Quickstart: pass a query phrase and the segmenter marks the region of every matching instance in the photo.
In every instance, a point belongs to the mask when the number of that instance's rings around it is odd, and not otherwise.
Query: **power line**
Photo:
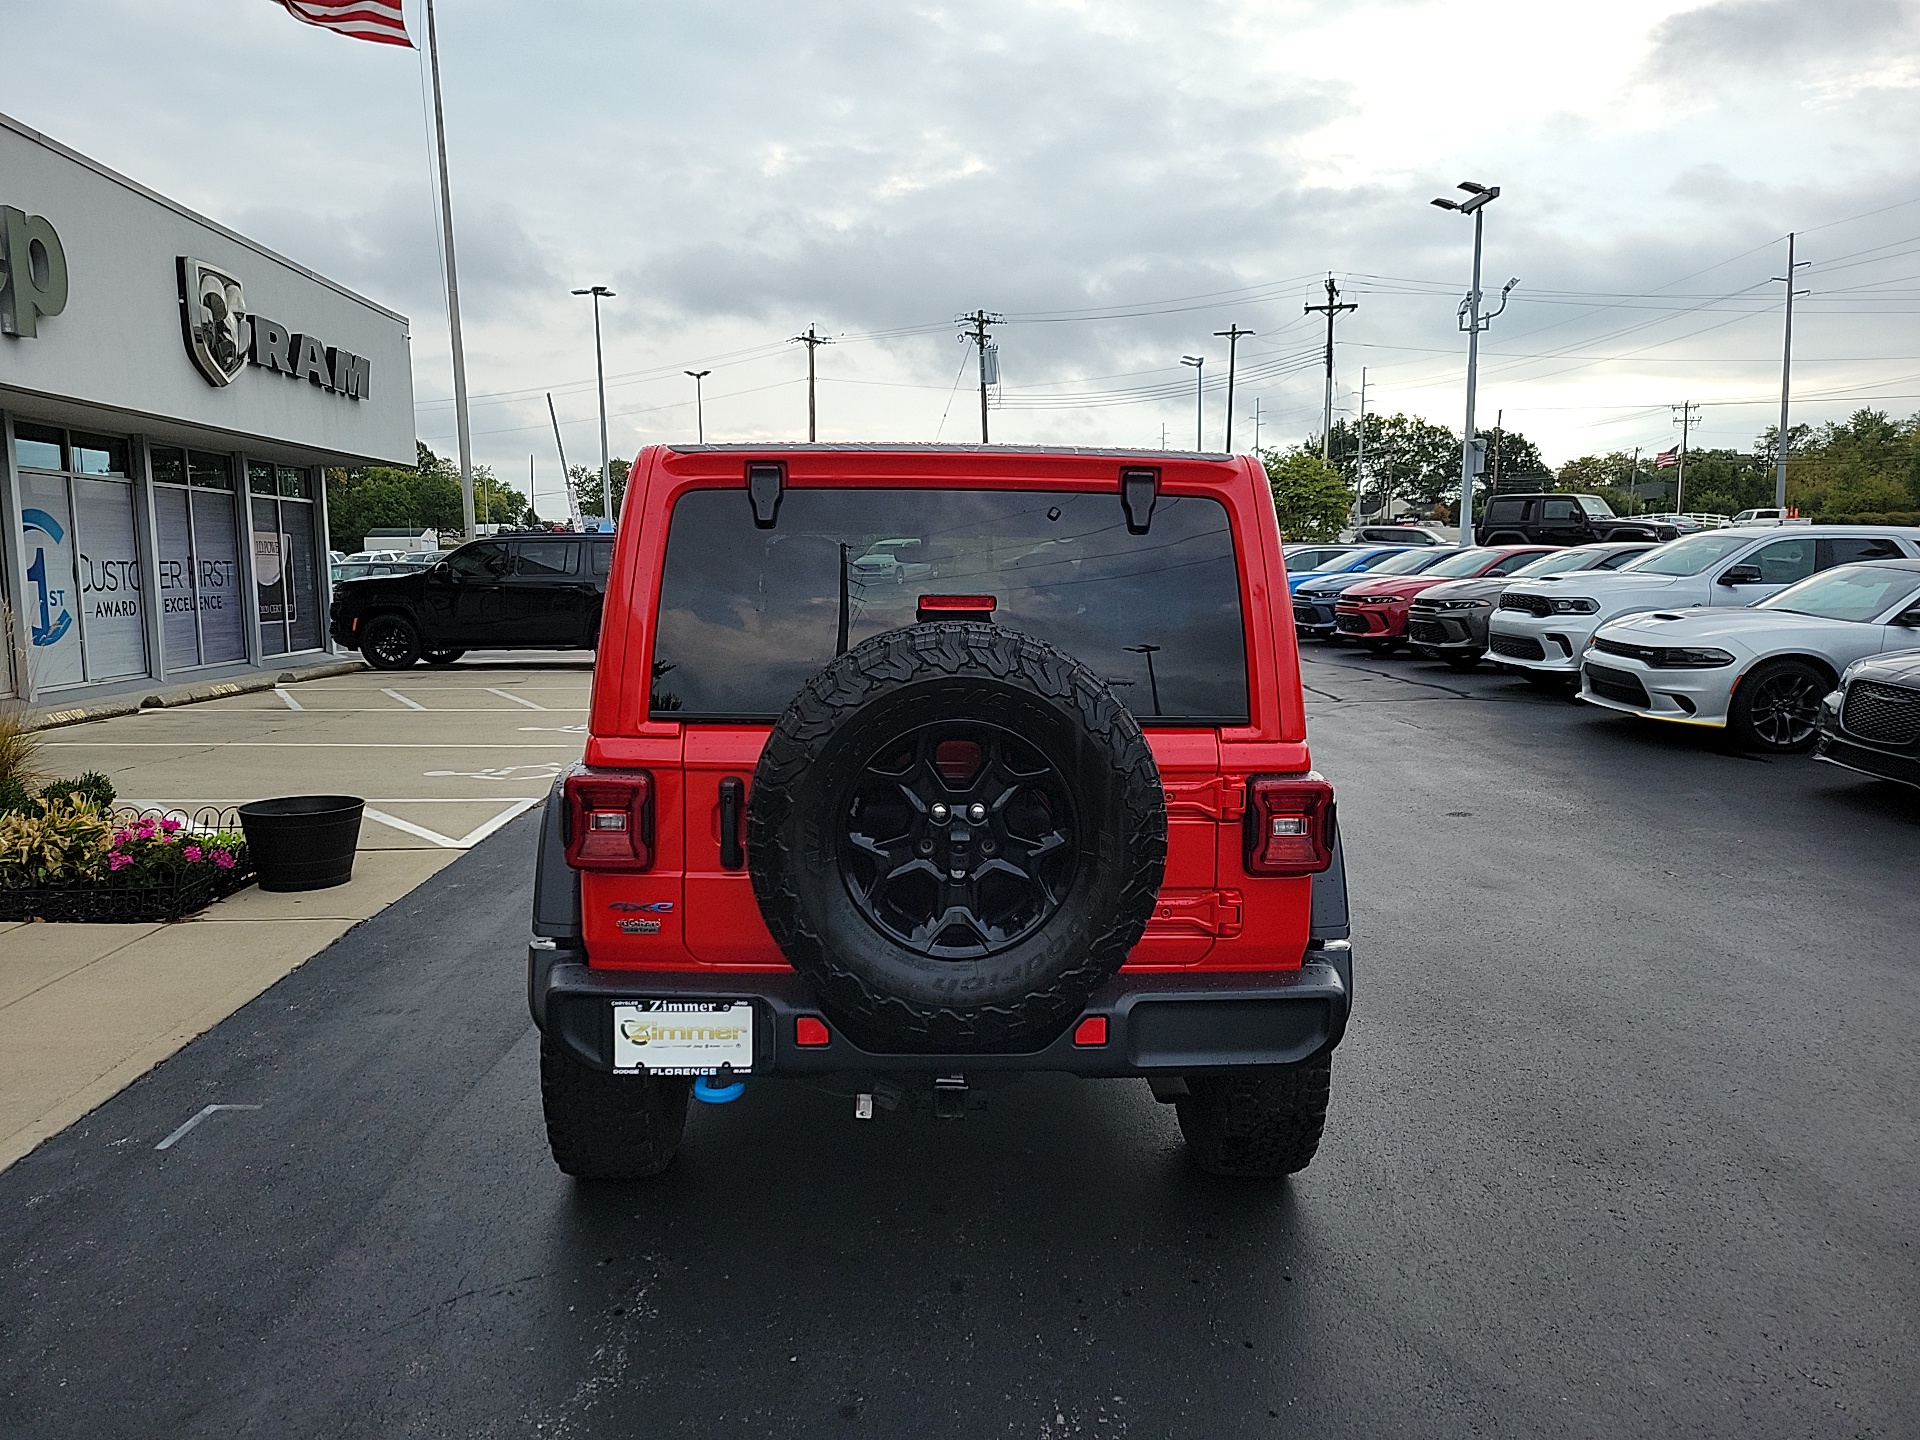
[[[1340,291],[1330,274],[1324,281],[1327,299],[1323,305],[1305,305],[1304,313],[1324,313],[1326,318],[1325,363],[1325,401],[1323,415],[1323,461],[1330,461],[1330,453],[1334,372],[1334,332],[1335,320],[1340,313],[1358,310],[1357,302],[1339,302]]]
[[[812,443],[817,440],[816,374],[815,356],[819,346],[834,343],[830,338],[819,336],[814,325],[810,324],[806,334],[790,338],[789,343],[802,343],[807,349],[808,442]]]

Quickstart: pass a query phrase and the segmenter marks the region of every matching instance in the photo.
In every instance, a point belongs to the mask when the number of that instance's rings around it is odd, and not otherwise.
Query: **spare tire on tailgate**
[[[843,654],[808,681],[775,726],[756,768],[748,810],[748,857],[755,897],[771,933],[794,968],[811,982],[829,1018],[862,1048],[884,1053],[1030,1050],[1052,1041],[1126,958],[1152,913],[1165,866],[1165,799],[1154,758],[1135,719],[1095,673],[1047,643],[987,623],[941,622],[888,631]]]

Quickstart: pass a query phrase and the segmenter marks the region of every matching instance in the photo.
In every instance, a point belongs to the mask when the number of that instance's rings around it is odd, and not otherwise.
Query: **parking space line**
[[[298,712],[305,708],[283,687],[276,686],[274,692],[278,698],[284,702],[288,709]]]
[[[494,687],[487,687],[487,692],[521,705],[531,710],[540,711],[544,710],[548,707],[543,706],[500,688]]]
[[[414,711],[423,711],[427,708],[390,688],[385,688],[381,692]]]
[[[545,796],[518,799],[501,813],[457,839],[368,806],[363,812],[365,817],[445,848],[462,849],[470,848],[543,801]],[[418,803],[409,801],[396,803]]]
[[[212,1114],[222,1111],[257,1111],[263,1108],[260,1104],[209,1104],[188,1120],[154,1147],[157,1151],[165,1151],[173,1146]]]

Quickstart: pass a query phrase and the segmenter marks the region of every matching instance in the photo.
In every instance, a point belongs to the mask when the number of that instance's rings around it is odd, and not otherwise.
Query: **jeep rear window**
[[[995,623],[1051,643],[1099,673],[1143,724],[1245,724],[1248,719],[1246,653],[1237,567],[1226,509],[1210,497],[1159,497],[1147,535],[1129,534],[1117,492],[792,489],[783,494],[775,528],[757,529],[743,488],[689,491],[673,508],[655,639],[651,712],[658,719],[772,721],[806,681],[835,657],[841,625],[844,573],[847,646],[915,621],[921,595],[993,595]]]

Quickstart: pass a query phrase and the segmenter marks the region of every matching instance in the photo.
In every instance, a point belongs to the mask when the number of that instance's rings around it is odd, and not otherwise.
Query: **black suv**
[[[359,651],[376,670],[404,670],[423,658],[431,665],[450,664],[471,648],[592,648],[596,645],[613,549],[614,535],[541,533],[476,540],[455,550],[446,559],[416,572],[346,580],[335,585],[329,630],[337,643]]]
[[[1617,517],[1604,499],[1592,494],[1501,494],[1488,498],[1474,531],[1480,545],[1546,544],[1560,546],[1575,546],[1604,541],[1670,541],[1682,534],[1679,528],[1666,519]]]

